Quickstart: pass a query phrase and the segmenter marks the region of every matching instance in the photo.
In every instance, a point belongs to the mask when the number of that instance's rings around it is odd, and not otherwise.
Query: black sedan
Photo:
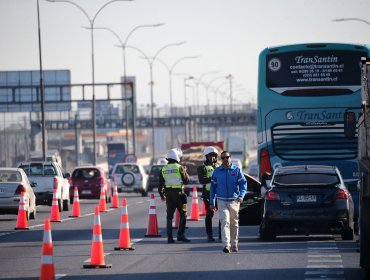
[[[341,234],[342,240],[352,240],[354,236],[353,203],[351,196],[345,185],[338,169],[332,166],[308,165],[300,166],[280,167],[275,170],[270,187],[265,195],[264,212],[261,228],[261,236],[262,240],[273,240],[277,235],[288,234]]]

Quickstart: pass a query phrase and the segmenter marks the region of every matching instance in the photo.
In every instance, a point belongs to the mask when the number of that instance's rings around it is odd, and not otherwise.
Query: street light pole
[[[170,67],[162,60],[158,58],[156,59],[160,62],[165,66],[169,73],[169,83],[170,103],[170,143],[171,149],[173,146],[174,133],[173,124],[173,114],[174,116],[173,107],[173,103],[172,84],[172,76],[174,68],[182,61],[188,59],[194,59],[200,57],[198,56],[183,56],[174,62],[172,66]]]
[[[230,97],[230,113],[232,113],[233,109],[233,100],[232,102],[233,97],[232,84],[233,76],[230,74],[226,76],[226,79],[229,79],[229,83]]]
[[[127,81],[127,77],[126,70],[127,72],[126,61],[126,48],[128,40],[133,33],[137,30],[141,28],[152,27],[158,27],[164,25],[164,23],[159,23],[157,24],[153,24],[139,25],[135,27],[129,32],[124,41],[122,41],[119,35],[111,29],[107,27],[95,27],[95,29],[100,29],[108,31],[114,35],[119,42],[118,48],[119,46],[122,50],[123,54],[123,69],[124,85],[123,90],[124,88],[125,106],[125,111],[124,109],[126,121],[126,150],[129,154],[129,146],[128,129],[129,131],[128,123],[129,113],[128,115],[127,96],[126,85]],[[136,154],[135,125],[135,121],[134,100],[134,96],[131,97],[132,111],[132,137],[133,153]],[[133,87],[132,89],[132,94],[134,94]],[[122,109],[123,107],[124,105],[122,105]]]
[[[37,7],[38,27],[38,34],[39,54],[39,61],[40,71],[39,69],[40,80],[41,110],[41,114],[42,144],[42,151],[43,159],[45,162],[46,158],[46,153],[47,145],[46,132],[45,111],[45,106],[44,85],[43,74],[42,61],[42,57],[41,38],[40,17],[39,4],[39,0],[37,0]],[[5,130],[5,121],[4,123],[4,132]],[[4,115],[5,117],[5,112]]]
[[[339,18],[331,20],[335,22],[351,21],[357,21],[362,22],[368,25],[370,25],[370,22],[365,20],[361,18]]]
[[[96,153],[96,106],[95,85],[95,76],[94,53],[94,37],[93,33],[95,20],[98,15],[105,7],[114,2],[133,1],[135,0],[112,0],[102,5],[92,18],[88,15],[88,14],[82,7],[75,3],[71,1],[67,0],[47,0],[45,1],[52,2],[62,2],[71,4],[78,8],[81,12],[85,15],[89,22],[91,31],[91,55],[92,63],[91,61],[92,69],[92,107],[93,129],[93,164],[95,165],[97,164]]]

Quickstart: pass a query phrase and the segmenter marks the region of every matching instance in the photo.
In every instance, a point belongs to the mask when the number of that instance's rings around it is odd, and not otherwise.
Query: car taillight
[[[25,189],[24,185],[18,185],[17,190],[16,188],[15,194],[21,194],[21,192],[26,192],[26,187]]]
[[[273,191],[269,191],[268,193],[267,191],[266,198],[264,199],[269,200],[279,200],[280,198],[279,199],[279,194],[277,192]]]
[[[70,186],[73,186],[73,182],[71,178],[70,177],[69,182]]]
[[[58,189],[58,180],[55,176],[53,180],[54,182],[54,189]]]
[[[269,154],[267,150],[266,149],[262,149],[260,155],[260,176],[266,172],[272,173],[271,168],[271,166]]]
[[[336,199],[348,199],[349,197],[349,195],[347,191],[343,189],[339,189],[336,194]]]

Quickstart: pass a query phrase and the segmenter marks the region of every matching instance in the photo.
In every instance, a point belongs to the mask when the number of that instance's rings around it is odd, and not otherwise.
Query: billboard
[[[41,111],[40,73],[39,70],[31,70],[29,71],[0,71],[0,112],[37,112]],[[71,91],[69,86],[71,83],[71,77],[70,70],[44,70],[43,75],[44,83],[45,111],[70,111],[71,107],[70,101],[71,99]],[[64,87],[59,86],[64,85]]]

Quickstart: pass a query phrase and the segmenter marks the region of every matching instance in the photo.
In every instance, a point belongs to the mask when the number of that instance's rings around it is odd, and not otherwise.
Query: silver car
[[[135,163],[117,163],[113,168],[111,176],[112,181],[117,184],[118,192],[133,192],[140,193],[143,197],[148,195],[147,184],[147,175],[142,165]]]
[[[17,214],[18,212],[21,192],[24,192],[25,204],[26,209],[27,213],[27,219],[36,219],[36,198],[31,185],[29,181],[27,176],[23,170],[19,168],[0,168],[0,214]]]

